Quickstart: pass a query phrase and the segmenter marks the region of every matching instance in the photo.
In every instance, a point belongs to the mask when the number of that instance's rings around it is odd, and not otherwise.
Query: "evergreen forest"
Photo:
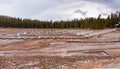
[[[106,18],[101,18],[101,15],[100,15],[96,18],[91,17],[89,18],[82,19],[81,17],[81,19],[77,19],[65,21],[51,21],[53,20],[49,21],[44,21],[36,20],[26,19],[18,18],[7,16],[5,16],[1,15],[0,18],[0,27],[9,28],[75,28],[90,29],[99,29],[110,28],[114,28],[114,25],[118,22],[120,21],[120,12],[115,12],[117,13],[112,13]]]

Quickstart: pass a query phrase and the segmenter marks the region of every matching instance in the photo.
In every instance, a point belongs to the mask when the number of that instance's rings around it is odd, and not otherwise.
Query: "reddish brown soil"
[[[88,69],[98,67],[109,64],[116,63],[120,63],[120,42],[111,42],[105,43],[104,40],[106,40],[108,38],[120,38],[117,36],[113,36],[117,34],[118,36],[120,33],[118,29],[116,32],[109,33],[97,38],[78,39],[34,39],[24,40],[14,41],[10,42],[12,40],[7,40],[5,41],[1,40],[0,41],[3,41],[4,43],[0,43],[0,69],[54,69]],[[19,29],[7,28],[5,29],[1,28],[0,30],[0,34],[17,34],[15,33],[25,30],[34,31],[45,30],[49,30],[47,29]],[[101,30],[95,30],[94,32],[103,31]],[[77,41],[73,43],[71,42],[70,44],[70,41]],[[106,38],[101,41],[99,41],[103,38]],[[61,29],[54,29],[56,30],[60,30]],[[7,41],[9,42],[10,43],[5,43]],[[66,30],[67,29],[63,29],[61,30]],[[76,29],[79,30],[83,30],[81,29]],[[73,29],[68,29],[71,30]],[[83,43],[80,42],[82,41]],[[107,36],[108,35],[110,36]]]

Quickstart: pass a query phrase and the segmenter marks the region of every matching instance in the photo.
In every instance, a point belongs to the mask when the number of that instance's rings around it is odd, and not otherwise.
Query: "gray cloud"
[[[0,13],[1,15],[5,15],[17,17],[28,18],[44,20],[64,20],[77,18],[92,17],[96,17],[100,14],[102,14],[103,17],[105,17],[111,13],[112,12],[119,11],[120,1],[118,0],[0,0]]]
[[[76,13],[79,13],[83,15],[84,16],[86,16],[87,12],[88,11],[77,10],[73,11]]]
[[[100,3],[110,6],[110,7],[115,9],[118,10],[120,9],[119,7],[120,5],[120,0],[87,0],[85,1],[90,1]]]

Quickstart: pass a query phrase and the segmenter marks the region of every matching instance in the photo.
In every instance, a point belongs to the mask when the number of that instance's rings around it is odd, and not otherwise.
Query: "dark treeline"
[[[54,21],[54,23],[51,19],[51,21],[47,21],[33,20],[27,19],[17,18],[6,16],[0,16],[0,27],[2,27],[9,28],[7,27],[16,28],[76,28],[91,29],[100,29],[109,28],[113,28],[115,23],[120,21],[120,12],[115,12],[117,13],[111,13],[111,15],[110,15],[105,19],[101,18],[101,15],[98,16],[98,18],[91,18],[93,17],[89,18],[81,19],[76,19],[69,21]]]

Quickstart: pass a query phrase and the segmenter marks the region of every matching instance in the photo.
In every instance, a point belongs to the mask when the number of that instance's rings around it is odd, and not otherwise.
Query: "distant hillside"
[[[110,15],[105,19],[101,18],[101,15],[98,16],[98,18],[90,18],[80,19],[76,19],[69,21],[54,21],[54,23],[51,19],[51,21],[43,21],[37,20],[25,19],[12,17],[6,16],[0,16],[0,27],[4,27],[7,28],[5,27],[9,28],[7,27],[18,28],[76,28],[91,29],[100,29],[109,28],[113,28],[115,23],[119,22],[120,20],[120,12],[115,12],[117,13],[111,13],[111,15]]]

